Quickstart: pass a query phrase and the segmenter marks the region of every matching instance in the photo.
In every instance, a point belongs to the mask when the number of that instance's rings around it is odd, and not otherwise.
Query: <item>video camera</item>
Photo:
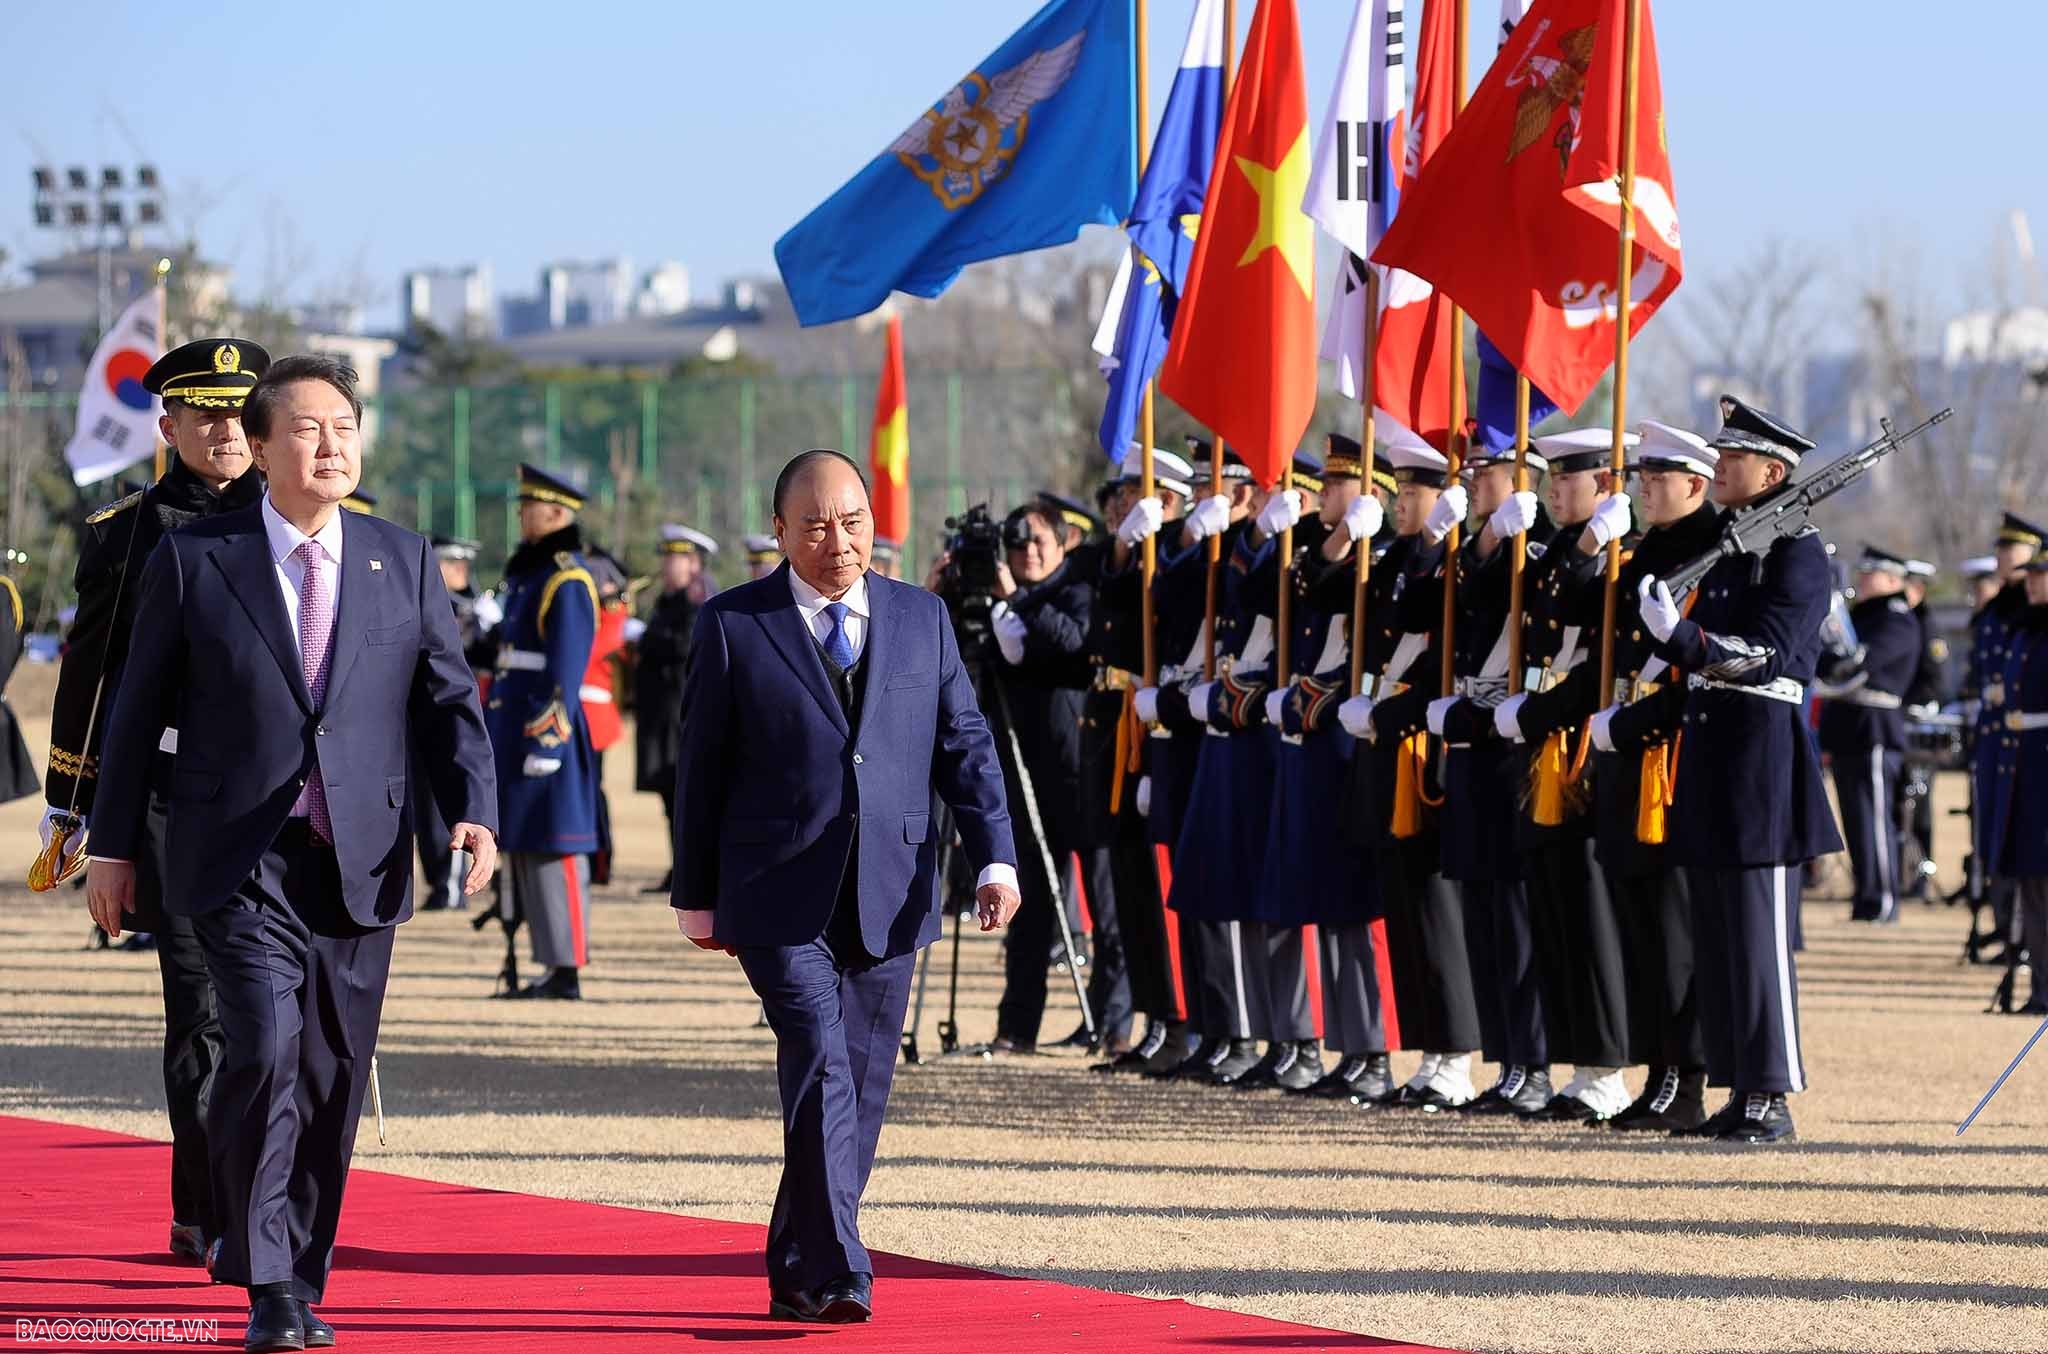
[[[992,518],[987,503],[973,505],[961,515],[946,518],[948,562],[940,577],[939,593],[946,603],[964,654],[976,653],[991,638],[990,617],[998,569],[1008,550],[1027,544],[1030,535],[1024,522]]]

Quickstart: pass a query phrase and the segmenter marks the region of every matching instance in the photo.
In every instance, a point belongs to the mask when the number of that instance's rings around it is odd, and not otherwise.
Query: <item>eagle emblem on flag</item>
[[[1000,179],[1025,142],[1032,107],[1059,91],[1073,74],[1086,36],[1085,28],[1057,46],[1035,53],[1017,65],[990,78],[974,71],[892,143],[887,150],[929,187],[942,206],[951,211],[974,202],[990,184]]]
[[[1516,107],[1514,130],[1506,157],[1511,161],[1543,139],[1561,107],[1568,110],[1568,117],[1551,142],[1559,152],[1560,174],[1564,172],[1577,139],[1580,109],[1597,34],[1597,26],[1589,25],[1562,34],[1557,55],[1539,55],[1533,49],[1509,81],[1510,87],[1525,85]],[[1540,28],[1531,46],[1542,43],[1543,33]]]

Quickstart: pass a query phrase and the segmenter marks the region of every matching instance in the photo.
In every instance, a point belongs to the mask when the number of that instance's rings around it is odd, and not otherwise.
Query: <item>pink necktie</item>
[[[316,715],[323,705],[333,624],[333,592],[328,573],[328,558],[323,548],[314,540],[306,540],[295,551],[305,566],[298,608],[298,628],[304,677]],[[317,840],[332,843],[333,837],[323,781],[316,761],[294,808],[303,809]]]

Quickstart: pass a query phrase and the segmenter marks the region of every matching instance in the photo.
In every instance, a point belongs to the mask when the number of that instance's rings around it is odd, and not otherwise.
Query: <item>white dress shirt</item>
[[[868,577],[864,573],[838,600],[848,608],[842,624],[856,662],[863,656],[870,616]],[[832,621],[824,612],[830,600],[790,569],[788,579],[796,607],[810,632],[820,645],[827,643]],[[715,914],[712,910],[680,909],[678,919],[683,934],[690,939],[707,939],[713,937]],[[985,866],[977,880],[977,890],[992,884],[1003,884],[1014,890],[1020,889],[1016,869],[1010,863],[996,862]]]
[[[266,492],[260,508],[269,548],[296,652],[299,645],[298,613],[305,572],[304,562],[295,553],[303,543],[310,539],[316,542],[328,558],[334,591],[333,603],[338,616],[343,536],[341,513],[338,509],[317,533],[310,537],[282,517]]]

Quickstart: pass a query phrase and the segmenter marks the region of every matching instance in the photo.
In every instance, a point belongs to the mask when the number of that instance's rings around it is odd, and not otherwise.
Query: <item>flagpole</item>
[[[1138,115],[1134,127],[1137,174],[1142,179],[1149,151],[1149,111],[1147,65],[1147,0],[1134,0],[1135,94]],[[1143,686],[1156,686],[1158,678],[1153,587],[1157,566],[1157,540],[1149,535],[1141,542],[1141,630],[1143,654]],[[1155,382],[1148,379],[1144,391],[1140,418],[1141,462],[1140,498],[1153,498],[1156,494],[1154,454],[1155,418]],[[1134,270],[1133,285],[1138,284]]]
[[[1217,626],[1220,582],[1222,530],[1209,537],[1206,549],[1204,649],[1204,681],[1213,681],[1216,675],[1217,657]],[[1235,19],[1235,0],[1225,0],[1221,84],[1221,103],[1227,107],[1232,74]],[[1219,431],[1211,440],[1210,481],[1213,492],[1223,492],[1224,440]]]
[[[157,336],[160,350],[167,353],[171,348],[167,328],[167,280],[171,265],[169,257],[160,257],[156,265]],[[166,468],[166,448],[160,436],[156,441],[153,459],[153,481],[163,478]]]
[[[1361,382],[1362,425],[1360,434],[1361,460],[1360,472],[1364,491],[1371,493],[1374,437],[1373,414],[1375,392],[1373,376],[1376,350],[1378,271],[1365,262],[1365,322]],[[1359,695],[1363,688],[1365,649],[1366,601],[1371,563],[1371,542],[1369,538],[1354,543],[1356,550],[1350,661],[1350,695]]]
[[[1618,492],[1625,482],[1624,446],[1630,329],[1630,295],[1635,231],[1633,196],[1635,182],[1640,0],[1625,0],[1624,75],[1622,109],[1619,232],[1616,294],[1618,319],[1612,421],[1611,487]],[[1618,534],[1607,543],[1599,694],[1602,705],[1612,702],[1621,542]]]
[[[1450,309],[1450,416],[1446,434],[1447,486],[1457,486],[1463,463],[1463,431],[1466,401],[1463,343],[1463,311],[1454,303]],[[1452,695],[1455,675],[1454,655],[1457,557],[1461,544],[1461,524],[1453,523],[1447,536],[1444,570],[1440,696]],[[1468,0],[1454,0],[1453,107],[1454,115],[1463,111],[1467,96],[1468,62],[1467,39],[1469,13]]]
[[[1510,559],[1510,594],[1508,628],[1508,690],[1511,695],[1522,691],[1523,645],[1524,575],[1526,565],[1527,531],[1513,537]],[[1528,489],[1527,458],[1529,445],[1531,389],[1529,379],[1518,371],[1515,388],[1515,454],[1514,489],[1518,494]]]

